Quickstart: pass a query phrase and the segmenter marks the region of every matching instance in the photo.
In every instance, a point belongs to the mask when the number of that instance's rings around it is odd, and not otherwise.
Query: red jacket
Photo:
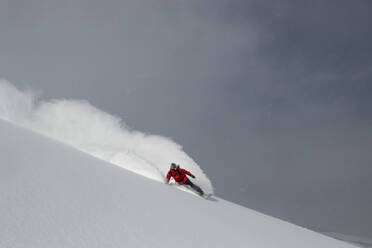
[[[166,178],[169,183],[170,178],[173,177],[178,184],[184,184],[188,179],[186,175],[190,175],[192,174],[188,171],[184,169],[180,168],[176,169],[178,170],[169,170],[166,177]]]

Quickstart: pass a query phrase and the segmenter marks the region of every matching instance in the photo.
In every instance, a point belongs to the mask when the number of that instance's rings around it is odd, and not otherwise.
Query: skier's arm
[[[191,173],[188,171],[184,169],[180,169],[180,171],[184,174],[188,175],[192,178],[195,178],[195,176]]]
[[[180,169],[180,172],[184,174],[188,175],[193,178],[195,178],[195,176],[188,171],[184,169]]]
[[[169,183],[171,176],[170,172],[168,172],[166,176],[165,182],[168,183]]]
[[[179,171],[179,172],[183,174],[189,175],[192,174],[188,171],[184,169],[180,168]]]

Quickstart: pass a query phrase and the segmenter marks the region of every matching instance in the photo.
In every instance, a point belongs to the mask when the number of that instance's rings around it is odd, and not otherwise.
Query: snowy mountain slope
[[[300,248],[348,248],[353,246],[222,200],[209,201],[146,178],[100,160],[58,142],[0,120],[0,247],[24,248],[79,247],[79,248],[110,247],[213,247]]]
[[[171,162],[177,162],[187,169],[192,170],[197,177],[196,182],[208,193],[213,193],[213,188],[211,182],[196,162],[184,152],[181,146],[168,138],[156,135],[150,135],[128,128],[120,118],[103,111],[93,106],[85,100],[75,100],[59,99],[41,100],[30,90],[21,91],[7,81],[0,79],[0,118],[6,120],[57,140],[98,158],[154,180],[162,182]]]

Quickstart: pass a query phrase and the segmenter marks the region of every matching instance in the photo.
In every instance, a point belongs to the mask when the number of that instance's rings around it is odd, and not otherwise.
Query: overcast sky
[[[372,237],[372,31],[372,3],[368,0],[309,1],[305,0],[204,0],[131,0],[127,1],[113,0],[0,0],[0,76],[22,88],[29,87],[42,90],[44,97],[86,99],[99,108],[123,118],[130,127],[142,131],[170,137],[183,146],[185,150],[203,168],[214,184],[217,195],[262,212],[314,229]]]

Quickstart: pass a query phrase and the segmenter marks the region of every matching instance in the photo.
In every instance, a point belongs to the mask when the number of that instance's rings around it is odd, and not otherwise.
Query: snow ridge
[[[52,99],[47,101],[38,99],[38,94],[31,90],[20,90],[6,80],[0,80],[0,118],[55,139],[96,157],[157,181],[163,181],[171,162],[176,162],[196,175],[196,183],[200,185],[206,193],[213,193],[213,186],[198,164],[182,150],[181,146],[170,139],[160,136],[147,134],[129,129],[121,119],[96,108],[86,101],[82,100]]]
[[[372,248],[372,240],[365,238],[358,237],[353,235],[349,235],[337,233],[329,232],[324,232],[323,234],[334,238],[339,240],[347,242],[358,246],[359,247],[368,248]]]

